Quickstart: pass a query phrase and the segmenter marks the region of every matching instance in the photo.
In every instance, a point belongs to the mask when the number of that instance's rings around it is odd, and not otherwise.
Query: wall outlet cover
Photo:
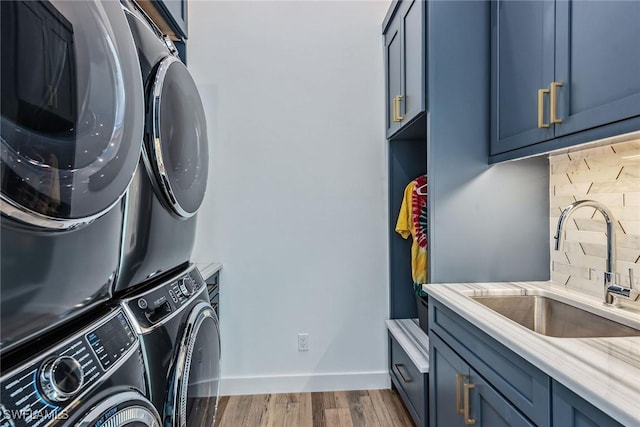
[[[309,335],[305,333],[300,333],[302,334],[298,334],[298,351],[308,351],[309,349]]]

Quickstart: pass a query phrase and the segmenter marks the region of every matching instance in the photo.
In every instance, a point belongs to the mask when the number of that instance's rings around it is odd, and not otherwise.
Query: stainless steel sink
[[[472,296],[471,298],[496,312],[525,327],[537,333],[548,336],[570,338],[607,337],[617,337],[640,336],[640,330],[614,321],[590,312],[548,297],[537,295],[495,295],[491,296]]]

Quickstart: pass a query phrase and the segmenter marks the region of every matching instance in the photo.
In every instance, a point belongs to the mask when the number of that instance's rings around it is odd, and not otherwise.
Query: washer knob
[[[40,374],[40,385],[45,396],[52,402],[63,402],[69,399],[81,389],[84,379],[84,373],[80,362],[74,358],[69,356],[63,356],[50,360],[43,365]]]
[[[179,287],[181,292],[185,297],[189,297],[191,295],[192,291],[190,287],[188,285],[188,279],[184,278],[185,279],[181,279]]]

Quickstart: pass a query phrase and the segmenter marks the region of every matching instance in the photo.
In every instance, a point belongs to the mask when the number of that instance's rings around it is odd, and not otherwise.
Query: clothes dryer
[[[92,322],[44,351],[40,347],[34,357],[2,374],[0,381],[0,425],[15,427],[68,426],[97,427],[159,427],[161,422],[158,412],[147,397],[146,377],[140,347],[140,342],[121,308],[109,310]]]
[[[149,397],[162,416],[164,427],[196,427],[213,425],[217,408],[220,371],[220,342],[217,316],[208,299],[207,286],[196,267],[190,265],[187,270],[182,272],[146,291],[122,301],[123,308],[134,321],[133,325],[140,338],[149,381]]]
[[[184,268],[189,262],[195,238],[196,214],[203,200],[207,183],[208,157],[207,129],[203,106],[196,86],[188,70],[177,56],[177,51],[170,40],[162,35],[153,23],[135,3],[124,1],[123,6],[137,47],[146,100],[146,116],[142,158],[127,196],[126,225],[123,241],[123,263],[115,288],[116,294],[121,295],[157,276]]]
[[[140,158],[144,111],[142,83],[135,46],[122,7],[111,1],[53,1],[1,1],[0,74],[1,78],[0,117],[1,244],[0,291],[0,350],[9,352],[28,340],[69,320],[108,299],[120,267],[121,237],[124,221],[123,197],[131,181]]]

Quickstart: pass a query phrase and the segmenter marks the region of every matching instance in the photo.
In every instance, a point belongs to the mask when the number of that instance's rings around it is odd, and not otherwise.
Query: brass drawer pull
[[[550,88],[550,122],[556,124],[562,123],[562,120],[556,117],[557,115],[557,88],[563,86],[563,83],[559,82],[552,82]]]
[[[470,407],[469,403],[470,399],[470,390],[475,388],[475,384],[469,383],[464,384],[464,421],[465,425],[472,425],[476,423],[476,419],[470,418],[469,411],[470,413]]]
[[[402,121],[404,118],[404,117],[400,115],[400,104],[403,98],[403,96],[402,95],[398,95],[397,98],[397,117],[398,121]]]
[[[401,370],[400,367],[405,365],[399,364],[394,364],[394,366],[399,375],[402,379],[404,383],[411,383],[413,380],[409,378],[407,378],[403,375]]]
[[[546,93],[550,93],[550,89],[539,89],[538,92],[538,128],[548,128],[551,126],[547,123],[544,123],[544,94]]]
[[[397,102],[398,98],[399,97],[395,96],[392,101],[392,111],[393,109],[392,116],[392,121],[395,122],[399,122],[397,108],[398,110],[398,104]]]
[[[468,376],[463,374],[457,374],[456,377],[456,409],[458,414],[462,415],[464,412],[464,410],[461,405],[462,398],[461,397],[461,387],[462,381],[463,381],[468,378]]]
[[[403,97],[402,95],[398,95],[393,98],[393,122],[400,122],[404,119],[403,118],[400,114],[400,103]]]

